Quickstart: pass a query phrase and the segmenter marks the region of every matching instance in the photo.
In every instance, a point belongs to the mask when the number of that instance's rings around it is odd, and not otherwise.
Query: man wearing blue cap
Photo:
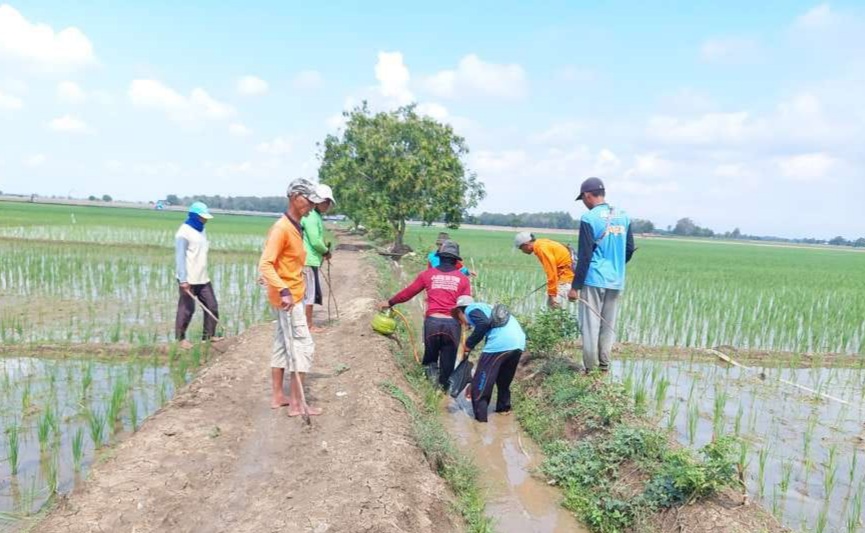
[[[580,301],[579,314],[583,347],[584,366],[587,372],[598,369],[602,372],[610,371],[610,356],[615,338],[615,331],[620,296],[625,287],[626,264],[630,261],[635,250],[630,218],[623,210],[614,207],[606,202],[604,184],[599,178],[591,177],[582,183],[577,201],[581,201],[588,210],[581,218],[577,266],[568,297],[571,301]]]
[[[201,202],[195,202],[190,206],[187,219],[180,227],[175,236],[175,255],[179,296],[175,327],[176,337],[182,348],[191,349],[192,345],[186,338],[186,332],[196,308],[196,298],[210,313],[205,312],[204,321],[203,340],[220,340],[215,337],[218,316],[218,305],[207,270],[208,243],[204,227],[206,222],[213,218],[205,204]]]

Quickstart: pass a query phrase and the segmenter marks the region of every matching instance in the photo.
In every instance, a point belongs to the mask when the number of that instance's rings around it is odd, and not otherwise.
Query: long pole
[[[293,373],[295,381],[295,386],[297,386],[301,397],[301,403],[302,417],[305,423],[309,426],[311,426],[311,419],[302,383],[300,379],[299,374],[293,337],[295,327],[291,308],[287,312],[289,316],[290,331],[288,332],[289,342],[291,352],[292,364],[296,370]]]

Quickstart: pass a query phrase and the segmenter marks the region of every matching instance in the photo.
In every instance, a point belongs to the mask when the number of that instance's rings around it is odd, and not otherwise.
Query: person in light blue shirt
[[[526,346],[526,335],[515,317],[511,316],[503,326],[492,327],[492,306],[485,303],[475,302],[471,296],[460,296],[451,314],[465,326],[473,328],[472,333],[465,342],[465,354],[471,352],[481,341],[485,342],[471,386],[471,397],[475,419],[480,422],[488,422],[488,409],[494,385],[497,389],[496,413],[505,413],[511,411],[511,397],[510,386],[514,378],[522,353]]]
[[[450,240],[449,234],[445,232],[440,232],[436,240],[436,250],[430,252],[427,257],[428,261],[428,268],[438,268],[441,263],[441,260],[438,254],[444,241]],[[470,272],[468,268],[465,267],[461,261],[457,261],[457,267],[466,277],[474,276],[474,273]]]
[[[579,314],[583,344],[583,362],[587,372],[598,368],[603,372],[609,371],[610,355],[615,337],[615,326],[617,318],[619,298],[625,287],[626,266],[635,251],[634,240],[629,216],[622,210],[606,203],[604,183],[595,177],[584,180],[578,197],[589,211],[581,216],[577,267],[569,296],[570,301],[580,301]]]

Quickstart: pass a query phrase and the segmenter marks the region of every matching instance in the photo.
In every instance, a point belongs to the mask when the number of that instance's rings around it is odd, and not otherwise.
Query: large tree
[[[347,122],[341,135],[328,135],[321,147],[320,157],[319,180],[333,187],[341,211],[354,221],[393,239],[395,251],[402,251],[407,220],[419,220],[426,224],[441,221],[455,229],[466,216],[468,209],[475,207],[485,194],[483,186],[472,172],[467,171],[463,160],[469,151],[463,138],[455,134],[451,126],[417,114],[413,104],[390,112],[372,113],[365,103],[350,112],[344,112]]]

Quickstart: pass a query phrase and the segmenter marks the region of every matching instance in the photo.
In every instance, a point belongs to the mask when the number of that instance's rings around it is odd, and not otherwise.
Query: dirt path
[[[299,419],[288,419],[284,410],[269,409],[269,362],[273,325],[254,327],[187,386],[166,407],[145,422],[140,431],[107,453],[107,458],[94,467],[84,487],[57,507],[34,531],[43,532],[271,532],[445,532],[463,529],[449,510],[450,492],[432,471],[412,439],[406,412],[376,385],[388,379],[401,380],[388,351],[387,340],[374,335],[368,328],[369,311],[375,295],[375,273],[357,252],[338,251],[333,262],[333,282],[343,316],[337,325],[316,336],[316,358],[309,388],[309,399],[325,409],[325,415],[314,419],[312,429],[305,428]]]

